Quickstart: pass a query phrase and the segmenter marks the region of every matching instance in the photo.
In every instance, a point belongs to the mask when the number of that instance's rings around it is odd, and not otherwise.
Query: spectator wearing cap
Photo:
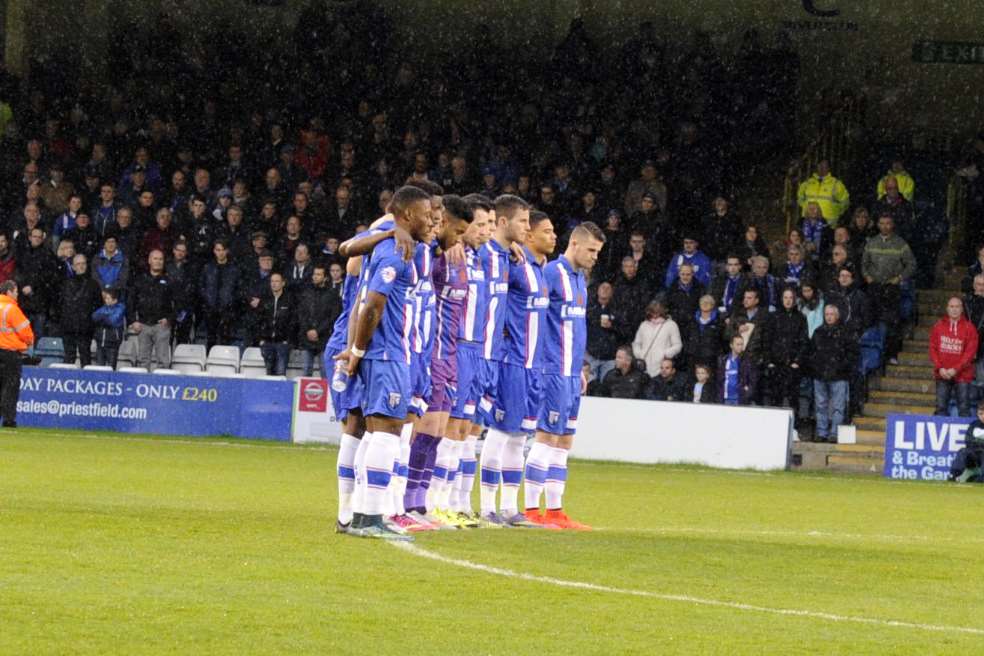
[[[83,202],[82,207],[91,213],[95,211],[100,204],[100,193],[101,181],[94,169],[87,167],[83,167],[83,187],[80,192],[83,198]]]
[[[642,197],[640,203],[640,209],[629,216],[629,224],[632,230],[637,230],[659,243],[668,246],[673,242],[670,229],[666,224],[663,214],[659,209],[657,196],[651,192],[646,192]]]
[[[948,300],[945,316],[934,325],[930,334],[929,355],[934,367],[934,376],[936,383],[936,402],[935,415],[949,416],[949,405],[954,396],[958,407],[958,414],[962,417],[970,416],[970,384],[974,378],[974,362],[978,349],[978,330],[965,316],[963,300],[956,295]]]
[[[128,288],[130,280],[130,268],[128,260],[119,249],[117,237],[112,233],[103,238],[103,249],[93,258],[92,275],[101,288],[114,287],[119,290]]]
[[[75,193],[73,185],[65,179],[65,170],[64,165],[56,161],[51,164],[49,171],[49,179],[41,187],[41,199],[48,212],[56,215],[67,211],[70,197]]]
[[[146,190],[150,190],[146,178],[146,172],[143,166],[137,165],[133,167],[128,176],[124,176],[120,184],[117,188],[121,201],[125,204],[132,207],[137,206],[140,195]]]
[[[591,275],[597,280],[605,280],[614,282],[620,269],[622,258],[627,254],[628,246],[628,238],[623,224],[621,211],[617,209],[609,209],[603,227],[606,238],[605,244],[600,253],[595,268]]]
[[[654,161],[649,159],[642,162],[639,178],[630,183],[626,192],[624,200],[624,209],[626,213],[630,217],[634,214],[641,211],[643,207],[642,202],[644,195],[648,193],[652,195],[652,199],[655,209],[660,212],[665,212],[667,205],[667,188],[660,178]]]
[[[233,195],[231,189],[224,187],[217,192],[215,206],[212,208],[211,215],[215,223],[220,225],[225,223],[227,210],[232,206],[233,200]]]
[[[255,341],[254,336],[258,328],[255,322],[255,311],[259,306],[264,295],[269,289],[269,277],[275,270],[275,259],[273,253],[268,249],[262,249],[258,254],[254,264],[248,269],[243,270],[240,276],[242,282],[248,308],[246,318],[246,327],[250,342]]]
[[[129,188],[134,178],[134,173],[141,173],[143,178],[141,188],[145,185],[152,190],[161,190],[163,183],[160,167],[156,162],[151,161],[149,150],[144,146],[139,146],[134,152],[134,158],[131,164],[124,170],[120,180],[119,187],[123,189]]]
[[[913,277],[916,270],[916,263],[909,245],[894,230],[894,218],[889,214],[884,214],[878,218],[879,235],[868,240],[862,259],[862,271],[877,319],[886,325],[886,340],[885,355],[891,364],[897,364],[897,356],[901,348],[900,312],[902,284]]]
[[[80,253],[74,256],[72,264],[73,275],[61,282],[57,312],[57,318],[61,331],[64,344],[64,363],[74,364],[77,357],[82,367],[91,364],[91,345],[94,329],[92,321],[92,314],[101,304],[100,286],[92,277],[88,270],[88,262],[85,256]]]
[[[710,259],[698,249],[699,243],[697,235],[693,234],[686,234],[682,241],[682,250],[673,256],[667,269],[665,279],[665,287],[670,288],[679,275],[679,269],[684,265],[689,265],[692,270],[693,276],[703,289],[711,283],[712,267]]]
[[[67,231],[75,228],[78,214],[82,211],[83,200],[81,195],[73,194],[68,199],[67,206],[64,212],[59,215],[55,222],[52,230],[53,240],[56,246]]]
[[[74,243],[76,252],[85,255],[88,260],[92,259],[98,251],[101,245],[101,240],[95,229],[92,225],[89,215],[84,211],[77,214],[75,227],[65,232],[63,238],[70,240]]]
[[[744,228],[742,219],[736,214],[727,198],[722,195],[717,195],[712,202],[710,212],[704,216],[701,227],[702,237],[702,248],[711,260],[722,268],[728,256],[742,239]]]
[[[106,287],[101,292],[102,305],[93,312],[91,318],[94,331],[93,337],[96,344],[96,353],[95,364],[101,366],[109,366],[115,369],[117,364],[118,352],[125,336],[126,326],[126,308],[119,298],[119,290],[113,287]]]

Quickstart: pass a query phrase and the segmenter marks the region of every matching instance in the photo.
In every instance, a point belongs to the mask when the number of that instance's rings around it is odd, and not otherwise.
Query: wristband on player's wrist
[[[350,350],[351,354],[359,358],[364,358],[366,351],[362,349],[352,346]]]

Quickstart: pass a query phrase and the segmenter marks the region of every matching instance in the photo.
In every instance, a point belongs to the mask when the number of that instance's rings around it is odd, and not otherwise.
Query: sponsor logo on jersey
[[[401,394],[393,392],[389,394],[388,403],[391,408],[395,408],[400,404],[401,398]]]

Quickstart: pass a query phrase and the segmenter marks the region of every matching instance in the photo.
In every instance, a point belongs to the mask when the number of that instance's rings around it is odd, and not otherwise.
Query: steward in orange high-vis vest
[[[19,396],[22,361],[22,355],[34,342],[34,335],[30,323],[17,304],[18,290],[16,283],[8,280],[0,284],[0,413],[3,427],[16,427],[16,407]]]

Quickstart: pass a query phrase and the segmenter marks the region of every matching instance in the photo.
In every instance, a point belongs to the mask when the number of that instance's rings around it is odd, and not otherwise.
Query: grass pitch
[[[766,474],[573,462],[568,497],[570,514],[601,529],[588,534],[514,530],[445,532],[418,537],[415,552],[334,534],[335,450],[225,441],[181,440],[20,430],[0,433],[0,654],[640,654],[973,653],[984,640],[984,488],[786,473]]]

